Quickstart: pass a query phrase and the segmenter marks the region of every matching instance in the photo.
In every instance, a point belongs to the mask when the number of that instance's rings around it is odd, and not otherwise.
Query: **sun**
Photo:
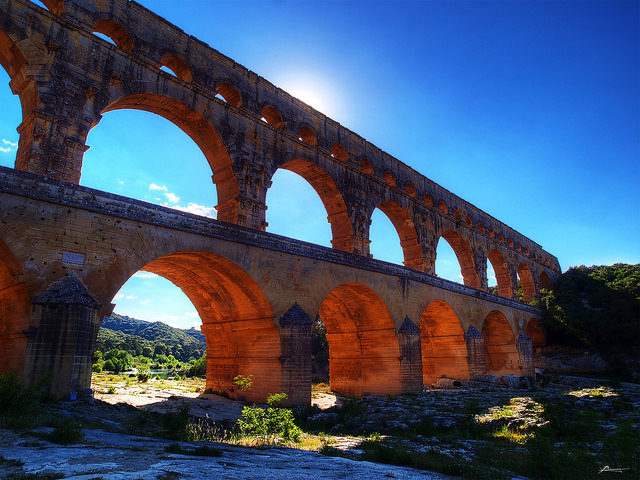
[[[279,83],[289,94],[329,117],[333,117],[337,112],[337,107],[336,88],[331,86],[321,75],[315,75],[309,71],[305,72],[301,72],[294,69],[291,69],[284,73]]]

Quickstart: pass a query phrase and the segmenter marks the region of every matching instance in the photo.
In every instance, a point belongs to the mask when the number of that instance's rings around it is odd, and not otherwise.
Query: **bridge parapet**
[[[536,316],[540,315],[540,310],[530,305],[422,272],[391,263],[346,252],[283,236],[209,218],[87,187],[77,185],[51,178],[44,179],[40,176],[0,166],[0,193],[14,194],[35,199],[129,220],[135,220],[150,224],[219,239],[232,240],[237,243],[270,249],[326,262],[337,265],[353,267],[385,274],[409,281],[410,280],[508,307],[516,308]]]

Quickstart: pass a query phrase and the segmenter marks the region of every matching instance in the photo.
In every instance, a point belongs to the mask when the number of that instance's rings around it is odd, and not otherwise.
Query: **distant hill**
[[[177,359],[184,362],[188,361],[191,357],[199,358],[206,350],[205,336],[194,328],[188,329],[180,329],[172,327],[161,322],[151,322],[140,320],[126,316],[122,316],[114,313],[109,317],[104,318],[98,336],[96,349],[105,352],[113,348],[129,351],[133,356],[142,355],[146,347],[154,351],[163,349],[162,345],[166,346],[166,355],[172,354]]]
[[[572,267],[558,278],[553,290],[542,293],[541,298],[537,303],[544,311],[544,326],[547,333],[547,339],[550,344],[558,344],[587,349],[599,353],[622,378],[627,379],[640,378],[640,306],[640,265],[616,264],[610,266]]]

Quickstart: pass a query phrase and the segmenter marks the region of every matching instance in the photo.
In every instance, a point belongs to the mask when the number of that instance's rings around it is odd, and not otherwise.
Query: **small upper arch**
[[[310,126],[304,125],[299,130],[300,139],[304,142],[312,146],[318,146],[318,140],[316,132]]]
[[[135,46],[130,35],[124,27],[115,21],[108,19],[100,19],[95,22],[93,28],[94,33],[99,33],[108,37],[119,47],[124,51],[131,52]]]
[[[41,3],[52,13],[60,17],[64,12],[64,4],[63,0],[41,0]]]
[[[360,168],[362,172],[372,176],[376,174],[375,173],[372,163],[366,158],[362,158],[360,161]]]
[[[343,162],[347,162],[349,159],[348,153],[342,144],[338,142],[336,142],[332,144],[331,149],[332,156],[337,159]]]
[[[215,90],[218,95],[228,104],[238,108],[242,107],[243,102],[242,97],[240,93],[237,88],[229,83],[225,82],[220,82],[217,86]]]
[[[282,116],[278,110],[274,106],[268,105],[263,108],[261,113],[264,119],[268,124],[273,126],[276,128],[280,129],[284,127],[284,121]]]
[[[386,184],[391,187],[395,187],[397,186],[397,182],[394,176],[391,172],[387,171],[386,173],[385,171],[384,177]]]
[[[166,54],[161,60],[161,65],[171,70],[175,75],[175,76],[188,83],[191,83],[193,80],[193,76],[190,68],[186,62],[183,58],[177,55],[171,54]]]

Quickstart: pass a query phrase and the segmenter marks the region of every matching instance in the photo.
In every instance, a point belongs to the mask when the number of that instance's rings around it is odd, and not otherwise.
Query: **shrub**
[[[46,435],[46,439],[54,443],[65,445],[81,442],[84,437],[80,425],[69,419],[64,419],[57,423],[57,425],[53,431]]]
[[[267,400],[269,406],[266,410],[262,407],[255,406],[251,407],[244,407],[241,418],[238,420],[237,424],[242,435],[249,437],[255,437],[266,443],[275,443],[279,439],[288,442],[299,442],[303,431],[295,424],[292,410],[287,408],[282,408],[278,406],[288,397],[283,393],[270,395]]]
[[[250,389],[252,385],[252,375],[242,376],[244,375],[237,375],[234,379],[234,383],[238,388],[239,389],[246,392],[246,391],[251,390]]]
[[[38,403],[37,398],[38,388],[33,386],[27,386],[21,378],[15,373],[12,373],[4,375],[0,375],[0,426],[18,429],[24,428],[30,425],[35,416]]]

